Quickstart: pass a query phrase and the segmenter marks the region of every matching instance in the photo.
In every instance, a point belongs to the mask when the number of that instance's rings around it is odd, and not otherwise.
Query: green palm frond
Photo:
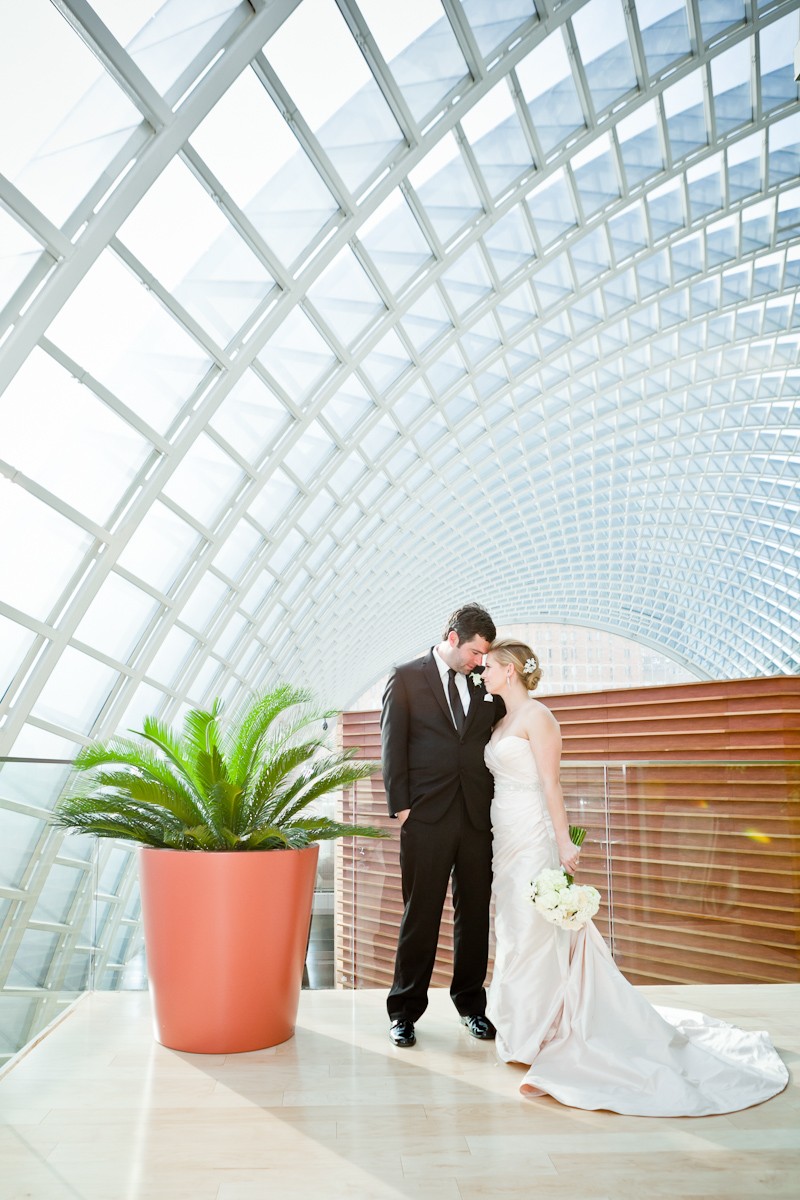
[[[375,773],[376,764],[368,761],[353,760],[349,751],[344,754],[321,760],[305,775],[299,778],[291,789],[302,804],[306,805],[323,795],[336,791],[370,777]]]
[[[290,791],[293,778],[302,766],[315,754],[319,752],[319,742],[304,742],[275,749],[271,748],[271,754],[265,757],[254,780],[250,811],[250,819],[256,824],[260,824],[264,818],[264,814],[268,812],[271,819],[275,819],[291,798]]]
[[[227,739],[227,752],[230,778],[241,785],[252,776],[262,742],[276,720],[294,706],[308,703],[312,697],[308,691],[283,685],[255,701],[248,709]]]
[[[177,770],[179,776],[183,777],[186,785],[200,797],[202,797],[202,785],[194,770],[194,764],[187,758],[183,744],[174,731],[156,718],[151,716],[144,719],[140,735],[155,746]]]
[[[282,685],[255,700],[228,729],[222,727],[220,701],[215,701],[210,710],[191,710],[185,717],[182,737],[154,717],[146,717],[138,740],[118,736],[83,748],[75,760],[76,777],[68,794],[57,804],[53,821],[60,826],[103,837],[123,838],[151,846],[210,851],[295,848],[333,837],[353,836],[386,837],[378,828],[342,825],[323,816],[298,817],[318,797],[370,776],[378,765],[353,759],[353,752],[332,751],[319,736],[309,736],[309,727],[333,714],[313,709],[307,690]]]
[[[288,830],[300,830],[312,842],[337,838],[344,836],[356,836],[375,837],[373,828],[369,826],[354,826],[342,824],[324,816],[313,818],[306,818],[294,821],[289,825]]]
[[[106,786],[125,787],[125,782],[138,795],[139,780],[146,780],[162,789],[165,804],[183,819],[188,821],[205,819],[201,797],[176,774],[165,760],[152,751],[148,745],[121,738],[113,738],[108,741],[95,743],[80,750],[74,762],[75,771],[82,775],[91,772],[84,784],[76,784],[76,794],[85,794],[85,788],[106,787],[104,766],[127,768],[124,772],[115,773],[117,777]]]
[[[54,824],[81,832],[139,842],[146,845],[176,848],[183,848],[185,826],[171,814],[157,805],[113,796],[106,797],[94,796],[90,797],[70,796],[60,802],[54,815]]]

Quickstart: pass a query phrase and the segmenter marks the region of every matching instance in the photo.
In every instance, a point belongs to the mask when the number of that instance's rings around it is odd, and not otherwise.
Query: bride
[[[537,658],[528,645],[506,638],[492,644],[482,678],[488,693],[502,696],[507,713],[495,727],[484,756],[496,782],[492,811],[496,954],[493,978],[488,993],[487,1014],[497,1029],[497,1050],[501,1060],[530,1066],[520,1090],[527,1096],[549,1095],[569,1106],[645,1116],[696,1116],[734,1111],[761,1102],[785,1089],[789,1074],[765,1032],[746,1032],[700,1013],[652,1007],[618,970],[603,940],[591,922],[574,932],[547,922],[535,909],[530,897],[531,883],[542,869],[562,866],[572,875],[579,865],[580,851],[570,840],[559,776],[561,737],[558,723],[548,708],[528,695],[542,676]]]

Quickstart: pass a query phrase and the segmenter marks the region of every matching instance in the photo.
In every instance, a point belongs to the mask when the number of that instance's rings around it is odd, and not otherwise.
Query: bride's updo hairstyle
[[[538,658],[529,646],[519,641],[509,638],[495,640],[489,650],[502,665],[512,665],[528,691],[533,691],[537,686],[541,678],[542,673]]]

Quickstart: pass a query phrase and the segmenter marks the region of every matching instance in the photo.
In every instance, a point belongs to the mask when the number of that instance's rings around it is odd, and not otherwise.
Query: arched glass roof
[[[251,0],[31,0],[2,8],[0,88],[5,90],[0,187],[0,696],[0,753],[21,755],[96,734],[221,693],[231,702],[280,678],[309,682],[329,702],[345,705],[395,660],[426,641],[455,602],[480,597],[499,622],[558,619],[624,633],[716,678],[798,670],[798,400],[800,396],[800,109],[791,58],[800,33],[797,0],[405,0]]]

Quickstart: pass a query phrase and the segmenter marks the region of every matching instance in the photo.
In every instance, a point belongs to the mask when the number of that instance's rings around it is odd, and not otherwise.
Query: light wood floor
[[[650,1119],[568,1109],[549,1099],[522,1100],[517,1093],[519,1069],[497,1063],[492,1046],[474,1041],[459,1024],[446,993],[435,992],[412,1050],[396,1050],[388,1041],[383,992],[304,992],[295,1039],[269,1051],[231,1056],[196,1056],[166,1050],[152,1039],[146,993],[89,995],[41,1042],[0,1078],[0,1200],[293,1200],[300,1197],[327,1200],[470,1200],[518,1198],[592,1200],[711,1197],[739,1200],[800,1195],[800,1088],[798,1084],[800,985],[644,988],[649,999],[678,1007],[699,1008],[748,1028],[767,1028],[795,1075],[785,1093],[755,1108],[723,1117]]]

